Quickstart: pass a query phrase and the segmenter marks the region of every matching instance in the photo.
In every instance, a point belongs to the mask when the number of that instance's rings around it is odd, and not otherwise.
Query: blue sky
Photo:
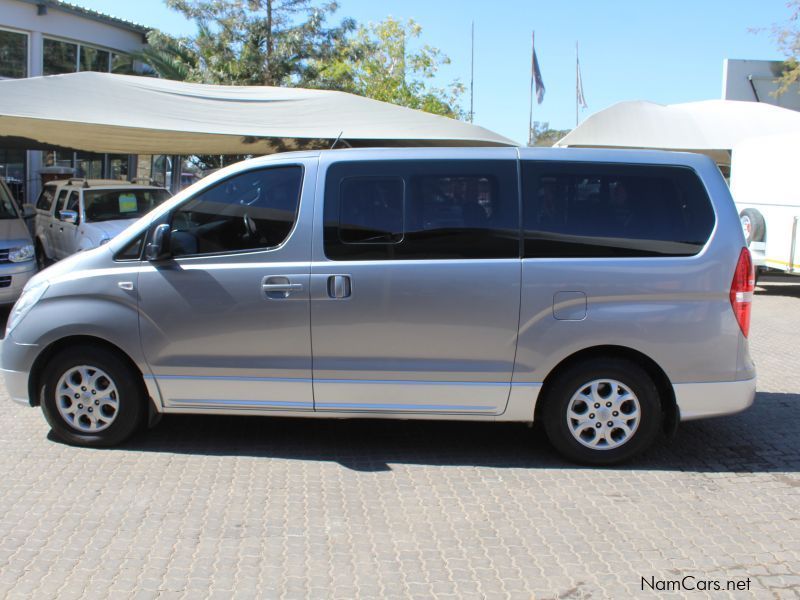
[[[575,42],[579,40],[584,89],[589,108],[581,113],[581,119],[618,101],[639,99],[667,103],[720,98],[723,58],[782,59],[769,32],[751,33],[751,28],[769,28],[773,23],[787,21],[789,13],[784,0],[607,0],[603,2],[592,0],[340,0],[339,17],[350,16],[362,22],[377,21],[389,15],[401,19],[413,18],[423,27],[422,42],[441,48],[453,61],[439,73],[442,83],[457,78],[468,85],[470,66],[470,23],[475,21],[475,123],[524,143],[527,139],[529,99],[531,29],[536,31],[537,52],[547,92],[543,103],[534,107],[534,120],[548,121],[553,128],[568,129],[575,125]],[[71,0],[80,5],[159,28],[174,35],[194,32],[194,26],[166,7],[161,0],[114,1],[110,0]],[[464,96],[463,105],[468,108],[469,98]]]

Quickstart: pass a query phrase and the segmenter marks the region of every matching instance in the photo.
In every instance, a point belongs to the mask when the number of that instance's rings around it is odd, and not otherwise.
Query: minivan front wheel
[[[617,463],[628,459],[649,447],[657,436],[661,422],[661,407],[657,388],[647,372],[633,362],[620,359],[593,359],[570,366],[558,375],[550,384],[545,398],[544,417],[545,430],[553,446],[567,458],[582,463],[600,465]]]
[[[144,393],[139,374],[117,355],[88,345],[61,351],[45,366],[42,406],[45,417],[56,435],[68,443],[83,446],[103,447],[118,444],[130,436],[142,424],[144,417]]]

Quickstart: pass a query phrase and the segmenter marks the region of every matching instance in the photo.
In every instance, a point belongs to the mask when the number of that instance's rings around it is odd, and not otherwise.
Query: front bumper
[[[756,377],[747,380],[728,382],[694,383],[673,384],[676,400],[680,413],[680,420],[685,421],[734,414],[744,410],[751,406],[754,400],[756,389]]]
[[[26,261],[28,262],[15,264],[11,263],[0,265],[0,280],[5,277],[10,277],[10,285],[4,287],[0,287],[0,304],[13,304],[20,296],[25,285],[28,281],[36,272],[35,261]]]
[[[3,377],[6,389],[12,400],[27,405],[32,405],[29,398],[28,382],[31,368],[39,351],[39,346],[32,344],[21,344],[14,341],[13,332],[5,339],[0,341],[0,373]]]
[[[15,371],[4,369],[0,369],[5,385],[8,394],[13,401],[27,406],[31,406],[28,395],[28,373],[21,371]]]

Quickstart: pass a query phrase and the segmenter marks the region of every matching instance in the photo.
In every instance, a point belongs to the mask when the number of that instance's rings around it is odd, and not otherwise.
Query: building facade
[[[32,77],[87,71],[95,71],[132,74],[141,71],[141,66],[131,58],[131,54],[144,48],[149,28],[58,0],[0,0],[0,79]],[[0,177],[4,177],[19,201],[30,202],[38,196],[42,173],[48,172],[90,177],[130,178],[136,176],[135,157],[78,152],[67,149],[29,149],[16,147],[0,138]]]
[[[723,65],[722,99],[768,103],[792,110],[800,110],[800,86],[793,84],[784,94],[777,94],[780,86],[778,79],[781,75],[784,68],[784,61],[725,59]]]

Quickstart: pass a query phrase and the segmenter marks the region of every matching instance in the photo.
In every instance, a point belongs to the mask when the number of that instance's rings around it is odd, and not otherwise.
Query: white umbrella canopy
[[[60,147],[92,152],[131,154],[265,154],[279,151],[329,147],[337,137],[351,146],[514,146],[515,142],[479,126],[342,92],[293,88],[205,85],[152,78],[90,72],[0,81],[0,147],[44,148]]]
[[[800,130],[800,113],[772,105],[745,101],[710,100],[706,101],[667,105],[643,101],[621,102],[592,115],[558,142],[556,146],[643,148],[696,151],[710,155],[720,164],[730,164],[730,152],[739,141],[752,137]]]

